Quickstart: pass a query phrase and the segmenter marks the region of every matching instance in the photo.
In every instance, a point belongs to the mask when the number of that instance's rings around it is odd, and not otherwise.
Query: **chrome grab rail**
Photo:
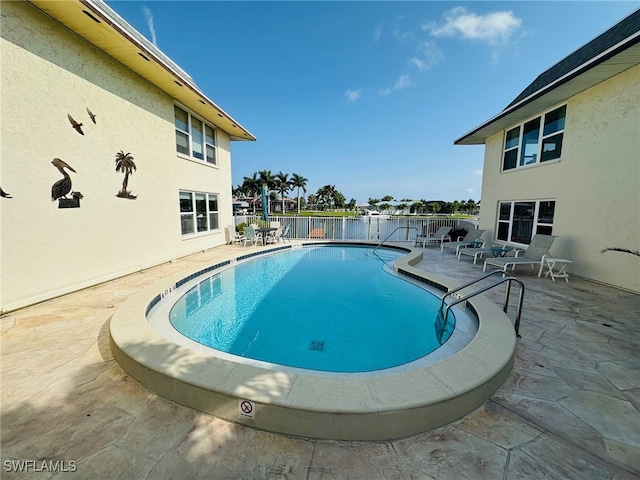
[[[508,275],[501,279],[472,292],[462,297],[447,305],[443,314],[442,310],[445,302],[445,298],[449,295],[455,293],[488,277],[498,273],[505,275],[504,270],[494,270],[474,280],[447,292],[441,299],[440,312],[443,316],[446,324],[449,311],[452,307],[492,288],[508,281],[503,306],[503,311],[507,313],[511,284],[512,281],[517,282],[520,286],[515,323],[515,328],[516,336],[520,339],[519,328],[522,310],[525,287],[521,281],[514,277]]]
[[[408,229],[406,230],[412,229],[416,230],[416,234],[419,235],[419,231],[417,227],[413,226],[400,226],[398,227],[397,227],[383,240],[374,248],[373,253],[375,254],[376,250],[381,246],[399,230],[404,229]],[[408,234],[407,237],[408,239]]]

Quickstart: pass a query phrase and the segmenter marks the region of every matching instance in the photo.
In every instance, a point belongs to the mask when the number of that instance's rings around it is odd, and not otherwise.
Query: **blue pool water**
[[[404,254],[394,250],[352,246],[318,246],[289,250],[277,254],[257,257],[204,279],[180,298],[170,310],[170,322],[177,331],[196,342],[221,351],[253,359],[294,367],[332,372],[365,372],[399,366],[422,357],[439,348],[451,335],[455,322],[452,313],[445,325],[438,313],[440,300],[430,292],[391,273],[383,266]]]

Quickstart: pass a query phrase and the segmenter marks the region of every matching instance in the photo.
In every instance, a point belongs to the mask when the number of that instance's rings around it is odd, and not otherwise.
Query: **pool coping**
[[[478,332],[472,341],[456,354],[436,364],[402,373],[365,377],[319,376],[285,372],[234,362],[194,351],[166,340],[148,325],[146,315],[151,306],[171,294],[175,286],[205,271],[211,271],[248,257],[300,246],[330,244],[376,245],[368,242],[321,241],[268,248],[246,254],[231,255],[228,259],[205,268],[195,267],[172,274],[134,294],[117,309],[110,321],[111,347],[115,358],[125,371],[149,390],[178,403],[231,421],[274,432],[306,437],[339,440],[385,440],[405,437],[432,429],[461,418],[485,402],[505,380],[512,369],[516,338],[510,319],[491,301],[480,294],[467,303],[479,319]],[[394,269],[444,291],[454,286],[447,278],[414,268],[422,259],[422,249],[389,244],[408,253],[395,261]]]

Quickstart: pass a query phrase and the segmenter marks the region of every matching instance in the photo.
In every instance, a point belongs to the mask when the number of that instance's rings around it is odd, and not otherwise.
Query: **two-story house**
[[[632,253],[607,250],[612,247],[635,251],[640,249],[640,9],[636,11],[541,74],[501,112],[455,141],[457,145],[485,144],[485,148],[479,228],[487,230],[487,240],[526,247],[536,233],[558,236],[551,250],[552,255],[574,260],[567,270],[572,274],[640,293],[640,258]]]
[[[204,94],[191,77],[101,0],[77,0],[59,1],[33,0],[1,3],[1,123],[0,210],[0,312],[11,310],[105,281],[225,243],[225,225],[232,224],[231,169],[230,143],[237,140],[255,141],[254,136]]]

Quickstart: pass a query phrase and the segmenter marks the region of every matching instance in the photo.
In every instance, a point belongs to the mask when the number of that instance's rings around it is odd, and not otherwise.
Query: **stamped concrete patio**
[[[241,246],[216,248],[69,295],[1,316],[1,478],[264,479],[581,479],[640,479],[640,296],[579,279],[553,282],[522,266],[515,273],[527,286],[514,370],[505,384],[480,408],[456,422],[433,431],[398,440],[382,442],[338,442],[289,437],[248,428],[188,409],[147,391],[127,375],[114,360],[109,348],[109,319],[114,311],[128,296],[161,277],[182,269],[236,256]],[[479,276],[483,267],[428,247],[419,268],[449,275],[461,283]],[[40,472],[44,460],[73,472]],[[501,305],[504,289],[498,286],[488,296]],[[15,471],[19,460],[37,462],[23,472]],[[516,288],[508,315],[514,317]]]

